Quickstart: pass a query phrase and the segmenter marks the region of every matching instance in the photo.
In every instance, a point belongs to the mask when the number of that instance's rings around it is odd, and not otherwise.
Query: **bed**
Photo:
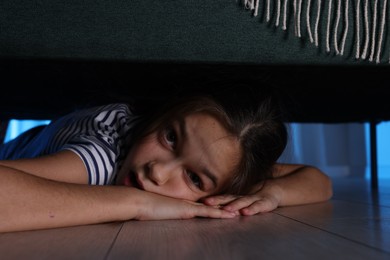
[[[0,79],[3,93],[0,97],[0,118],[4,124],[9,118],[50,119],[82,106],[122,100],[129,96],[140,98],[157,98],[167,96],[179,90],[183,92],[204,85],[205,79],[221,92],[228,86],[236,84],[238,88],[252,88],[259,89],[271,86],[281,97],[289,109],[289,122],[317,122],[326,123],[371,122],[372,137],[375,141],[375,125],[379,122],[390,119],[389,84],[389,45],[387,23],[387,1],[315,1],[223,0],[207,1],[203,0],[141,1],[116,1],[4,0],[0,4]],[[375,144],[371,151],[375,160]]]

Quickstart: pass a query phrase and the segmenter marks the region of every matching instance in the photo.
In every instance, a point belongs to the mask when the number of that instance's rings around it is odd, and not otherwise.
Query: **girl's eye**
[[[177,141],[177,137],[175,132],[172,128],[168,128],[165,133],[165,139],[170,146],[175,147]]]
[[[200,189],[201,189],[202,183],[200,177],[196,174],[190,171],[187,171],[187,174],[193,184]]]

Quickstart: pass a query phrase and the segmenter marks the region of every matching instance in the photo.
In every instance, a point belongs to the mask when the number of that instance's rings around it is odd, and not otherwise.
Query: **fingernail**
[[[250,210],[246,208],[247,209],[243,209],[242,211],[243,215],[251,215],[251,210]]]

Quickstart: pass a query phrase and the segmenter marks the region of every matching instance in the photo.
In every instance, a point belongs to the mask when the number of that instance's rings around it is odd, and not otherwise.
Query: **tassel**
[[[382,44],[383,39],[384,29],[386,22],[386,18],[387,4],[387,0],[384,0],[384,2],[382,8],[382,14],[381,18],[380,33],[378,43],[378,49],[376,59],[376,63],[380,63]]]
[[[328,5],[328,11],[327,22],[326,39],[326,52],[330,53],[330,30],[331,14],[332,4],[332,0],[329,0]]]
[[[294,20],[294,33],[296,37],[297,35],[297,0],[294,0],[293,3],[293,8],[294,18],[293,16]]]
[[[298,4],[297,17],[297,35],[300,39],[301,37],[301,18],[302,4],[302,0],[299,0]]]
[[[357,0],[356,11],[356,17],[355,15],[356,23],[356,37],[355,41],[356,49],[355,57],[356,59],[360,59],[360,0]]]
[[[244,5],[246,9],[253,10],[254,8],[254,0],[244,0]]]
[[[336,54],[337,55],[341,54],[338,48],[338,28],[340,19],[341,9],[341,0],[338,0],[337,7],[337,11],[336,22],[334,30],[334,46]]]
[[[300,38],[301,36],[301,31],[300,27],[301,18],[302,0],[294,0],[293,4],[294,12],[294,21],[295,35]],[[297,2],[298,1],[300,2]]]
[[[281,0],[277,0],[277,15],[275,25],[277,27],[279,26],[280,14],[281,4]]]
[[[317,3],[317,15],[315,25],[314,37],[315,45],[316,46],[318,47],[318,31],[319,23],[321,12],[321,0],[318,0]]]
[[[369,42],[369,38],[370,32],[369,27],[369,23],[368,18],[369,20],[368,13],[368,0],[365,0],[364,12],[365,30],[365,42],[363,52],[361,57],[362,59],[366,59]]]
[[[349,0],[345,0],[345,4],[344,21],[344,31],[341,46],[340,54],[343,55],[344,53],[344,49],[348,32],[349,24]]]
[[[373,23],[372,32],[371,49],[369,61],[372,63],[375,52],[375,47],[376,33],[377,15],[377,8],[378,0],[375,0],[374,7],[374,9],[373,20],[372,25]]]
[[[266,21],[269,22],[270,20],[270,0],[267,0],[266,5]]]
[[[325,49],[326,53],[330,53],[333,49],[336,55],[344,55],[346,49],[349,32],[351,29],[353,35],[351,41],[353,41],[350,47],[354,55],[356,61],[369,59],[367,61],[380,63],[382,58],[383,49],[388,48],[383,45],[388,42],[386,39],[386,33],[390,31],[387,27],[387,18],[388,0],[354,0],[350,6],[350,0],[329,0],[324,2],[321,0],[293,0],[292,3],[287,0],[274,0],[271,4],[271,0],[263,0],[266,21],[270,23],[271,17],[275,17],[275,27],[279,27],[280,23],[283,30],[287,30],[289,19],[293,23],[295,37],[302,38],[306,35],[309,41],[318,47],[321,35],[320,23],[325,24],[324,33]],[[246,8],[253,11],[254,16],[258,16],[260,0],[242,0]],[[287,15],[292,15],[291,20]],[[328,10],[322,11],[323,7]],[[390,52],[388,62],[390,63]],[[291,12],[288,8],[292,8]],[[305,14],[305,18],[301,17]],[[353,24],[349,23],[353,20]],[[306,30],[302,29],[306,26]]]
[[[259,1],[261,0],[254,0],[256,1],[255,4],[254,11],[255,9],[254,13],[254,16],[257,16],[258,15]]]
[[[282,29],[285,30],[287,29],[286,21],[287,19],[287,8],[288,0],[284,0],[283,15],[283,24]]]
[[[307,4],[306,15],[306,19],[307,29],[309,37],[310,42],[313,43],[314,41],[311,30],[310,18],[310,14],[311,0],[308,0]]]

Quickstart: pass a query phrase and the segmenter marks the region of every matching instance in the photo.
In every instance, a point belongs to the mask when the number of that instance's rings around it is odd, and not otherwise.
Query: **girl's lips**
[[[124,181],[124,185],[126,186],[133,187],[144,190],[142,183],[139,181],[138,176],[135,172],[131,171],[125,176]]]
[[[126,175],[123,180],[123,185],[126,186],[133,186],[131,180],[130,173]]]

